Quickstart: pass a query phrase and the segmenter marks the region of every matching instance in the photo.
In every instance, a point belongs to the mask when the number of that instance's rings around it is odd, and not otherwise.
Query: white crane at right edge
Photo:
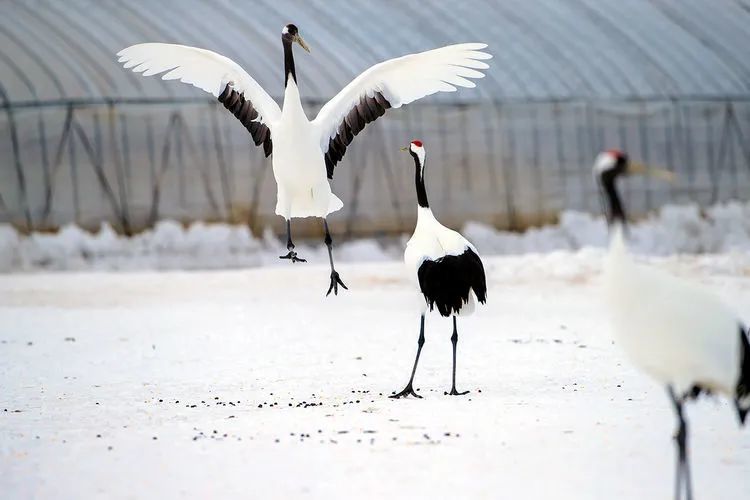
[[[687,500],[693,499],[688,453],[688,429],[683,407],[687,400],[696,398],[700,393],[720,393],[733,399],[740,424],[744,424],[750,405],[750,348],[747,329],[733,312],[715,296],[693,284],[654,268],[637,263],[631,257],[626,246],[626,221],[625,210],[615,184],[619,177],[635,173],[644,173],[670,179],[671,173],[630,162],[626,154],[616,149],[600,153],[594,164],[594,174],[605,201],[606,214],[610,227],[610,244],[604,271],[605,299],[609,310],[616,339],[635,365],[665,386],[679,422],[675,437],[677,448],[677,466],[675,482],[675,499],[680,500],[683,489]]]

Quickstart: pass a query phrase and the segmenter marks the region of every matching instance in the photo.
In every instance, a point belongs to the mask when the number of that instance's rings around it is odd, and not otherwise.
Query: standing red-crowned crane
[[[418,348],[410,380],[404,389],[391,397],[398,398],[410,395],[420,397],[413,389],[413,382],[422,348],[425,342],[424,329],[426,310],[436,308],[442,317],[453,317],[453,333],[451,338],[453,350],[452,388],[444,394],[463,395],[469,391],[459,392],[456,388],[456,361],[458,336],[456,316],[474,313],[477,301],[484,304],[486,300],[486,279],[483,265],[474,246],[460,234],[442,225],[434,216],[429,205],[424,179],[426,152],[421,140],[413,140],[405,151],[409,151],[414,161],[418,210],[417,223],[413,234],[406,247],[404,258],[407,270],[414,279],[425,300],[420,319],[420,333],[418,339]]]

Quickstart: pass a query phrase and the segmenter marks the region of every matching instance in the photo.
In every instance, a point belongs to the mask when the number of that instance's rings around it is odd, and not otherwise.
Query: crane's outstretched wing
[[[373,66],[361,74],[326,104],[322,108],[313,122],[320,133],[320,144],[325,157],[328,177],[332,178],[335,165],[343,158],[347,147],[353,139],[366,125],[384,114],[388,108],[395,108],[438,92],[454,92],[459,87],[473,88],[476,84],[469,79],[483,77],[481,70],[490,67],[481,60],[491,59],[491,55],[480,50],[488,46],[482,43],[465,43],[445,47],[388,60]]]
[[[208,50],[181,45],[158,43],[141,43],[121,50],[117,55],[125,68],[129,68],[146,76],[151,76],[166,72],[161,78],[165,80],[179,80],[199,88],[215,96],[245,126],[252,136],[256,146],[263,144],[265,155],[268,156],[272,153],[271,124],[280,118],[281,112],[278,105],[253,78],[236,63],[228,58]]]

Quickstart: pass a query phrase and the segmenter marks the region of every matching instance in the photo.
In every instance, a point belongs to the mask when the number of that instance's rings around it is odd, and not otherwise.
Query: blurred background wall
[[[249,225],[255,232],[269,225],[281,231],[281,220],[274,215],[275,191],[270,159],[265,159],[242,126],[210,96],[191,86],[144,77],[121,69],[114,54],[130,44],[147,41],[180,43],[214,50],[238,62],[280,103],[283,93],[283,65],[280,30],[289,21],[298,25],[313,53],[297,52],[297,73],[308,116],[364,69],[381,60],[456,42],[485,41],[494,57],[487,75],[476,88],[435,96],[390,112],[356,137],[331,184],[346,206],[331,218],[338,231],[369,235],[411,230],[415,215],[412,162],[397,150],[414,137],[424,140],[428,148],[428,190],[437,215],[451,225],[474,219],[512,230],[552,221],[562,209],[600,210],[589,167],[601,149],[623,148],[634,158],[673,169],[680,177],[674,186],[644,179],[627,184],[628,205],[637,216],[666,202],[696,202],[703,206],[727,199],[750,200],[750,30],[750,0],[534,0],[401,1],[327,0],[161,0],[5,0],[0,3],[0,220],[22,229],[52,229],[71,222],[96,230],[104,219],[124,234],[139,231],[160,219],[228,221]],[[319,221],[308,221],[297,231],[318,234]]]

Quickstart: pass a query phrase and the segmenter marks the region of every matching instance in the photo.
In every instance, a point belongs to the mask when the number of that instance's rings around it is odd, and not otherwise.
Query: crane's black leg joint
[[[286,259],[291,260],[292,263],[301,262],[306,262],[306,259],[298,258],[297,254],[294,250],[295,246],[293,243],[291,235],[291,223],[290,219],[286,219],[287,239],[287,247],[288,253],[279,257],[281,259]]]
[[[326,219],[324,219],[325,238],[324,241],[327,246],[330,266],[331,267],[330,284],[326,296],[330,295],[332,290],[336,296],[337,294],[339,285],[348,290],[348,287],[344,284],[334,266],[332,251],[332,244],[333,242]]]

